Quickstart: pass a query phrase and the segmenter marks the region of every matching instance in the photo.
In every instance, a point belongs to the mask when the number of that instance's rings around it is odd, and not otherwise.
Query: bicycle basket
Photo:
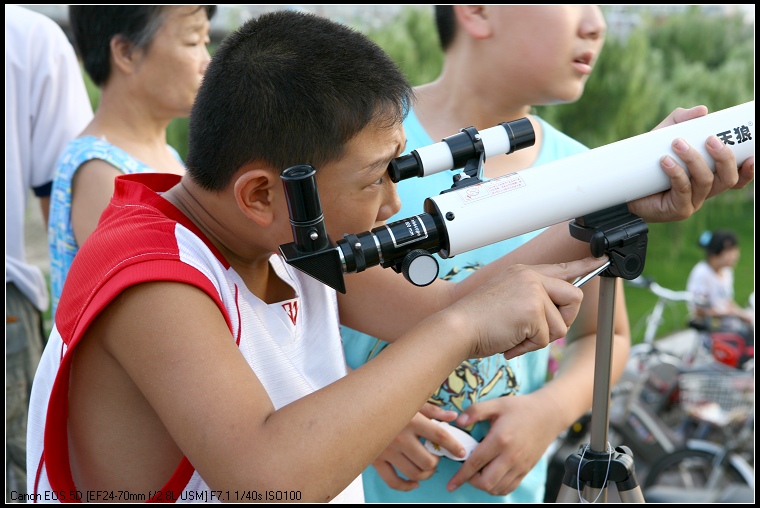
[[[754,376],[752,372],[714,372],[710,373],[683,373],[679,380],[679,398],[682,408],[688,412],[700,411],[709,408],[725,417],[744,417],[752,413],[754,409]]]

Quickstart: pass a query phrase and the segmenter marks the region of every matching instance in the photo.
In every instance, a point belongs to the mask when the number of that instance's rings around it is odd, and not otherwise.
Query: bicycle
[[[624,372],[611,393],[610,425],[616,439],[630,447],[638,466],[644,471],[657,459],[682,447],[690,436],[685,432],[690,428],[684,424],[685,416],[679,404],[679,381],[684,374],[702,372],[713,373],[733,370],[717,361],[706,347],[708,343],[699,331],[677,341],[665,339],[656,341],[657,332],[662,323],[665,309],[675,303],[687,304],[694,301],[693,295],[686,291],[675,291],[664,287],[649,278],[640,277],[626,283],[632,286],[646,288],[658,297],[655,305],[646,318],[646,327],[642,342],[633,346]]]
[[[684,373],[705,372],[730,372],[740,367],[735,361],[727,361],[727,350],[732,344],[743,340],[738,334],[710,329],[701,320],[688,320],[687,329],[690,333],[682,332],[657,340],[657,333],[664,320],[664,310],[675,303],[686,304],[696,304],[695,296],[687,291],[676,291],[663,287],[651,278],[639,277],[626,283],[633,287],[645,288],[658,298],[652,310],[646,317],[646,327],[642,342],[632,346],[627,366],[619,382],[622,391],[626,383],[633,385],[629,400],[640,398],[671,427],[675,427],[684,415],[678,403],[679,379]],[[751,368],[754,362],[746,362],[744,368]],[[747,348],[742,354],[753,349]]]
[[[661,457],[652,464],[644,482],[645,499],[656,502],[687,501],[684,496],[694,496],[694,501],[709,502],[753,501],[754,495],[754,377],[752,372],[735,371],[717,375],[691,374],[682,376],[680,382],[681,404],[686,412],[693,418],[696,425],[696,435],[702,439],[689,440],[684,447]]]
[[[706,346],[705,336],[697,331],[678,346],[663,347],[655,340],[666,308],[675,303],[687,303],[693,301],[693,296],[687,291],[674,291],[663,287],[650,279],[640,277],[626,283],[652,291],[659,298],[647,317],[643,341],[632,347],[626,368],[620,379],[610,390],[609,441],[613,448],[622,444],[631,450],[638,475],[645,477],[651,465],[664,456],[689,447],[704,447],[704,441],[688,444],[688,419],[679,405],[679,378],[687,373],[732,371],[730,367],[715,360]],[[557,492],[555,487],[562,478],[565,458],[576,450],[579,444],[588,440],[589,411],[554,442],[548,453],[550,458],[545,502],[554,502]]]

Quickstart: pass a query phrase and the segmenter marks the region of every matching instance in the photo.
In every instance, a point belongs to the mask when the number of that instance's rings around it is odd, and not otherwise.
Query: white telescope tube
[[[671,148],[672,141],[679,137],[694,147],[715,172],[713,159],[704,148],[705,140],[714,133],[733,152],[738,165],[754,154],[754,100],[695,119],[619,141],[579,154],[432,197],[425,201],[425,212],[438,214],[445,224],[448,240],[448,249],[443,249],[438,253],[445,258],[555,224],[669,189],[670,182],[660,165],[661,156],[668,154],[681,163]]]

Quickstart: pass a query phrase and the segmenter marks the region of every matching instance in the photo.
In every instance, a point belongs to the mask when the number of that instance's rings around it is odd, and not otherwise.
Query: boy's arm
[[[442,381],[465,358],[538,348],[565,334],[580,305],[580,291],[559,279],[570,280],[602,264],[597,260],[589,259],[562,267],[513,268],[505,276],[485,286],[443,312],[421,322],[377,358],[329,386],[275,410],[261,382],[242,357],[216,304],[202,290],[183,284],[162,282],[142,284],[126,290],[99,316],[102,346],[116,361],[151,406],[174,441],[213,490],[300,490],[305,500],[324,501],[333,498],[358,475],[406,425]],[[491,319],[474,318],[476,311],[487,308]]]

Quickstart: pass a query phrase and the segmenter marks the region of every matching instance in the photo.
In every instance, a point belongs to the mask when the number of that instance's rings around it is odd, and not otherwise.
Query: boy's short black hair
[[[189,176],[205,190],[221,190],[228,185],[233,175],[241,166],[254,161],[282,170],[298,164],[310,164],[318,170],[320,165],[341,159],[346,143],[370,124],[391,127],[402,123],[414,95],[411,86],[399,68],[386,53],[366,36],[348,27],[325,18],[301,12],[278,10],[250,20],[223,40],[213,56],[205,75],[190,116],[189,129],[189,147],[186,164]]]
[[[435,5],[435,22],[441,47],[443,51],[446,51],[452,42],[456,32],[456,19],[452,5]]]
[[[156,5],[69,5],[69,20],[76,49],[82,59],[85,70],[96,85],[102,87],[107,81],[111,73],[110,62],[110,42],[114,36],[122,36],[132,44],[135,49],[148,48],[158,30],[165,21],[166,8],[178,6]],[[216,5],[206,5],[198,7],[206,10],[207,18],[211,20],[216,11]]]

